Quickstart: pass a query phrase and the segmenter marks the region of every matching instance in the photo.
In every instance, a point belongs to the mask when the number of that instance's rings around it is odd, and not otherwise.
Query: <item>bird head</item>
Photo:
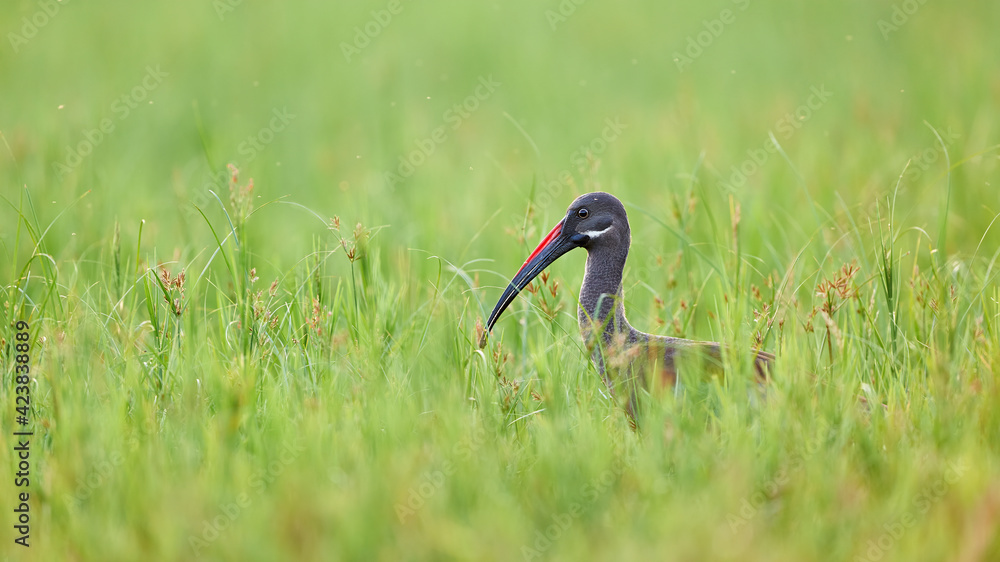
[[[580,196],[570,205],[563,219],[546,235],[517,272],[499,299],[487,322],[487,331],[491,330],[503,312],[526,286],[549,265],[571,250],[582,247],[591,252],[603,248],[628,248],[630,241],[630,230],[624,206],[615,196],[603,192],[595,192]]]

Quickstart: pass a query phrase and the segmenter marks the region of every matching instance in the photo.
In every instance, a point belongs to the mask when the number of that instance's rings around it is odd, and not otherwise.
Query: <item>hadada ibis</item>
[[[501,315],[519,293],[542,271],[561,256],[576,248],[585,248],[588,253],[583,282],[579,296],[578,320],[584,341],[591,353],[591,359],[613,392],[628,392],[627,411],[634,422],[637,416],[637,386],[670,385],[676,384],[679,370],[721,370],[721,347],[719,343],[653,335],[637,331],[626,319],[623,303],[623,272],[631,241],[629,223],[624,205],[614,196],[602,191],[581,195],[570,205],[565,216],[545,237],[520,268],[502,294],[487,322],[487,332],[491,331]],[[758,350],[753,358],[756,374],[763,379],[774,360],[773,354]]]

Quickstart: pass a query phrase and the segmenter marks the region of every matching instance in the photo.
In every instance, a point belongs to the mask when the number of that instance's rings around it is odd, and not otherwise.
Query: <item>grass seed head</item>
[[[474,329],[475,340],[478,344],[479,349],[485,348],[487,341],[487,335],[481,318],[477,317]]]

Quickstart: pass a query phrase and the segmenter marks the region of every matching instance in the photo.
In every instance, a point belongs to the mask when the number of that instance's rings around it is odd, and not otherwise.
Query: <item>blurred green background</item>
[[[64,3],[34,37],[0,52],[5,94],[0,114],[8,144],[3,163],[6,184],[38,190],[39,213],[50,217],[87,191],[91,192],[51,234],[52,243],[73,256],[99,241],[88,236],[70,240],[73,231],[109,234],[108,217],[117,217],[134,237],[138,219],[150,221],[150,241],[164,251],[197,241],[203,225],[183,211],[193,201],[203,201],[205,182],[231,162],[252,178],[263,200],[286,196],[316,211],[392,226],[383,236],[446,256],[458,255],[483,223],[500,210],[491,227],[511,226],[509,215],[523,213],[533,181],[546,182],[568,169],[577,182],[540,211],[545,224],[556,221],[574,195],[597,186],[650,210],[664,209],[705,155],[699,175],[710,197],[725,200],[718,187],[747,156],[747,150],[763,146],[776,122],[808,99],[812,87],[824,87],[833,94],[783,145],[818,206],[834,214],[840,204],[867,210],[888,192],[908,159],[937,144],[925,122],[957,136],[952,153],[965,157],[996,140],[997,56],[991,22],[997,21],[997,5],[991,2],[927,3],[886,39],[877,22],[892,22],[893,2],[836,3],[733,3],[583,3],[563,22],[549,23],[560,3],[401,4],[401,11],[349,63],[342,51],[385,5],[377,3],[298,3],[294,6],[216,3]],[[737,191],[748,224],[789,233],[788,247],[797,250],[816,226],[797,212],[806,202],[790,165],[775,155]],[[979,239],[997,201],[988,181],[995,158],[960,170],[963,186],[955,191],[954,252]],[[444,121],[444,112],[474,93],[480,76],[502,83],[401,185],[389,188],[382,176]],[[938,216],[941,161],[900,193],[900,209],[914,225],[929,226]],[[601,133],[606,118],[617,118],[628,127],[601,155],[597,174],[581,174],[569,156]],[[276,228],[297,214],[276,211],[261,219],[275,226],[258,241],[267,253],[284,249],[293,256],[309,246],[304,229]],[[52,170],[105,117],[116,127],[66,178]],[[111,110],[116,100],[140,85],[150,65],[167,75],[124,120]],[[734,18],[682,72],[674,59],[727,8]],[[274,109],[286,110],[296,117],[250,160],[239,145],[267,128]],[[13,2],[5,7],[4,32],[23,35],[23,21],[41,9],[35,2]],[[507,239],[490,235],[477,241],[476,254],[502,258]],[[654,228],[637,223],[635,240],[644,244],[670,243]],[[446,234],[426,224],[448,224]]]
[[[6,286],[5,318],[31,317],[39,339],[38,420],[49,428],[38,442],[37,545],[24,554],[5,523],[3,551],[16,559],[191,559],[190,541],[210,518],[298,435],[309,449],[224,536],[197,551],[207,559],[532,559],[520,547],[628,453],[631,463],[543,557],[772,560],[875,559],[866,543],[960,458],[977,468],[910,532],[882,552],[883,559],[986,559],[997,550],[997,421],[994,259],[1000,234],[989,229],[1000,208],[997,145],[1000,141],[1000,4],[991,1],[691,2],[586,1],[257,3],[233,0],[153,2],[7,0],[0,10],[0,195],[0,277]],[[630,211],[633,245],[625,285],[632,324],[646,331],[749,345],[756,329],[747,295],[770,275],[788,285],[774,304],[788,324],[761,337],[794,365],[766,414],[747,407],[744,387],[710,389],[661,411],[667,430],[631,433],[579,349],[574,310],[584,256],[574,252],[551,268],[563,287],[560,313],[549,323],[523,298],[497,327],[506,347],[475,351],[475,327],[523,259],[577,195],[598,189],[616,194]],[[229,311],[246,287],[217,260],[205,266],[228,227],[229,163],[255,188],[241,259],[295,311],[273,337],[278,363],[233,348]],[[163,263],[198,280],[173,348],[170,385],[149,383],[150,325],[141,291],[145,270]],[[880,246],[893,232],[902,257],[906,383],[873,385],[887,366],[868,350],[888,320],[879,305]],[[348,239],[357,222],[375,231],[363,265],[366,307],[356,305],[356,264],[336,255],[317,275],[317,304],[333,318],[322,354],[301,338],[310,318],[310,258],[339,245],[328,226],[336,215]],[[856,281],[876,321],[842,319],[837,362],[817,318],[815,285],[852,261],[862,267]],[[766,508],[747,534],[730,536],[726,516],[821,430],[833,427],[820,452]],[[448,472],[448,483],[409,527],[394,510],[430,469]],[[123,458],[86,504],[60,502],[110,451]],[[478,431],[476,454],[445,471],[440,458]],[[887,415],[858,413],[855,397],[870,382]],[[929,309],[921,286],[942,301],[959,292],[954,310]],[[29,222],[46,235],[38,249],[24,228]],[[927,379],[949,381],[917,399]],[[50,254],[55,271],[32,255]]]

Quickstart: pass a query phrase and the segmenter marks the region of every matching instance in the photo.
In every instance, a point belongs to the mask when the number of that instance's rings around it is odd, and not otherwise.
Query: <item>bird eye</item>
[[[582,208],[578,210],[577,214],[579,218],[584,219],[588,217],[589,213],[588,209],[584,208]]]

